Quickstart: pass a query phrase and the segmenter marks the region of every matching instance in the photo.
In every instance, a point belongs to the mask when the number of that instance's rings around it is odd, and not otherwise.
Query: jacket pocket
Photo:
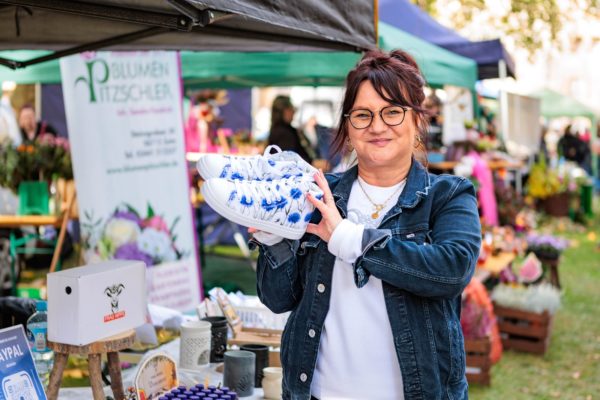
[[[300,256],[303,256],[308,253],[308,252],[317,248],[321,240],[318,236],[312,234],[309,238],[301,243],[298,249],[298,253],[296,253]]]
[[[464,378],[466,366],[463,334],[459,323],[452,318],[448,323],[450,338],[450,356],[451,360],[450,367],[451,372],[450,377],[450,382],[456,382],[460,381]]]
[[[431,243],[429,235],[430,231],[428,223],[423,223],[406,227],[398,228],[393,230],[392,233],[394,237],[402,241],[410,241],[419,244]]]

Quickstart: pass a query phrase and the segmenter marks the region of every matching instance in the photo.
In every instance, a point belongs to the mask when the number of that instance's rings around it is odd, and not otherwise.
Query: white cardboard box
[[[85,345],[126,331],[142,325],[145,321],[147,305],[146,292],[145,264],[140,261],[113,260],[48,274],[47,278],[48,298],[48,339],[53,342],[77,345]]]

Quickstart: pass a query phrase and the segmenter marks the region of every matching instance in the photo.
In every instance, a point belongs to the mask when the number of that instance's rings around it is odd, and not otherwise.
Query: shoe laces
[[[240,180],[251,179],[259,181],[265,180],[269,181],[275,178],[281,179],[283,173],[283,179],[294,178],[300,178],[307,173],[312,176],[316,170],[306,162],[291,158],[286,154],[292,152],[283,152],[279,146],[275,145],[270,145],[265,150],[262,156],[240,157],[231,157],[228,167],[232,180]],[[276,150],[276,153],[271,153],[272,148]],[[294,154],[295,157],[300,158]]]
[[[228,167],[233,172],[231,177],[235,180],[242,180],[249,176],[259,177],[269,173],[269,171],[276,163],[268,157],[283,152],[277,145],[270,145],[265,150],[262,157],[257,157],[253,156],[249,157],[231,157]],[[277,152],[273,154],[270,153],[271,149],[275,149]]]

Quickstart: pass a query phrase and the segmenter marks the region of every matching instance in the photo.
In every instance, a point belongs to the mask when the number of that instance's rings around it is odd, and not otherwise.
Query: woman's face
[[[283,118],[285,122],[289,124],[290,123],[292,122],[295,114],[295,108],[293,107],[289,107],[285,109],[283,113]]]
[[[346,120],[349,139],[357,154],[359,167],[365,169],[398,168],[411,164],[411,157],[415,142],[415,137],[417,130],[411,110],[407,110],[403,122],[396,126],[389,126],[383,122],[380,116],[380,109],[392,105],[382,98],[373,87],[370,81],[366,80],[360,86],[352,110],[359,109],[367,109],[373,112],[374,116],[371,125],[364,129],[357,129],[353,127],[349,120]]]

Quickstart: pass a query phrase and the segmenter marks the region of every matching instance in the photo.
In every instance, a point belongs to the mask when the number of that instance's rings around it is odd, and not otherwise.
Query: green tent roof
[[[209,87],[291,86],[343,86],[347,73],[356,63],[360,57],[358,53],[340,52],[290,52],[286,53],[234,52],[194,52],[182,51],[181,55],[183,76],[186,86]],[[477,67],[475,61],[454,54],[397,29],[380,21],[379,26],[379,46],[385,50],[400,48],[404,49],[414,56],[429,84],[433,86],[440,86],[447,84],[473,89],[477,76]],[[15,71],[0,67],[0,81],[9,80],[21,83],[60,83],[60,73],[58,61],[54,60]],[[40,51],[2,51],[0,57],[24,60],[49,53]]]
[[[428,83],[433,86],[441,86],[445,84],[464,87],[474,90],[476,79],[477,81],[477,65],[475,61],[469,58],[463,57],[414,36],[385,23],[379,21],[379,47],[388,51],[399,48],[408,52],[414,57],[422,71]]]
[[[530,96],[539,98],[541,101],[541,114],[546,117],[550,118],[557,117],[587,117],[593,120],[596,116],[594,111],[578,101],[574,99],[547,88],[545,88],[529,94]]]

